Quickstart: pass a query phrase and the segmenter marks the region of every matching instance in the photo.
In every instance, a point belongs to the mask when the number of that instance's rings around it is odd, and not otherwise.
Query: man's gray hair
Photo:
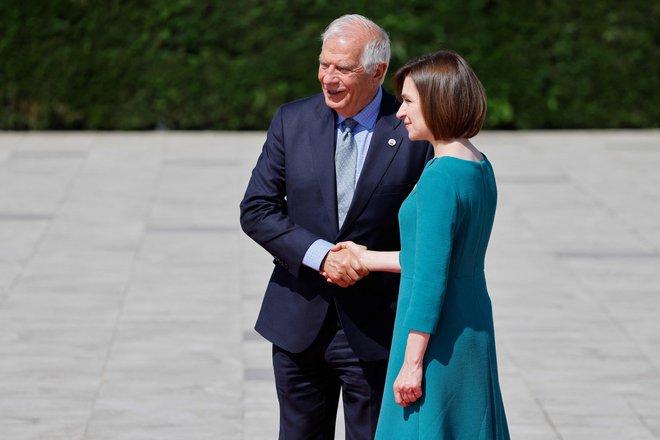
[[[323,43],[332,38],[351,37],[354,33],[356,28],[363,30],[369,36],[369,40],[363,49],[360,61],[362,65],[367,73],[374,73],[378,65],[382,63],[389,64],[391,53],[390,44],[390,40],[387,32],[371,20],[361,15],[355,14],[348,14],[333,20],[321,35]]]

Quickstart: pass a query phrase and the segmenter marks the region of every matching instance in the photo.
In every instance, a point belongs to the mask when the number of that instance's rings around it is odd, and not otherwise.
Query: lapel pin
[[[388,145],[391,147],[395,146],[396,144],[396,143],[395,139],[390,138],[388,141]]]

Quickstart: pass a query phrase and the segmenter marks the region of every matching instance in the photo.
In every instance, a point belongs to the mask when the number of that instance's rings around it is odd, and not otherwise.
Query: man
[[[273,344],[273,361],[280,412],[280,439],[333,439],[340,388],[343,398],[347,439],[372,439],[376,428],[392,331],[399,279],[397,275],[381,273],[362,278],[368,272],[348,249],[330,253],[335,242],[351,240],[376,250],[395,250],[400,249],[397,218],[399,206],[415,184],[432,153],[429,144],[409,141],[404,125],[394,116],[399,105],[381,87],[389,63],[390,49],[388,35],[373,22],[359,15],[348,15],[335,20],[324,32],[318,74],[323,93],[281,106],[272,120],[262,152],[254,169],[241,206],[241,226],[246,233],[275,257],[275,267],[268,285],[255,329]],[[333,283],[328,283],[320,272],[327,274]]]

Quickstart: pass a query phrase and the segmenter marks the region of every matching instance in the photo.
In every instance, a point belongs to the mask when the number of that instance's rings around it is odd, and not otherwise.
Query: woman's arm
[[[343,249],[348,249],[355,254],[371,273],[372,271],[400,273],[401,269],[399,262],[399,251],[374,251],[366,249],[367,248],[350,241],[337,243],[329,252],[336,251]]]
[[[364,250],[359,257],[365,266],[371,271],[401,273],[401,269],[399,261],[399,251],[378,251]]]

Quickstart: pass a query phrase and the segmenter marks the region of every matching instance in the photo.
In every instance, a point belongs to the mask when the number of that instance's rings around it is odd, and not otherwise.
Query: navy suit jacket
[[[275,267],[267,287],[255,329],[275,345],[294,353],[302,352],[313,343],[319,332],[330,305],[335,305],[349,343],[360,359],[368,361],[384,359],[389,355],[399,281],[399,275],[387,273],[372,273],[346,289],[330,284],[314,270],[302,265],[303,258],[310,245],[319,238],[332,242],[351,240],[374,250],[400,250],[398,212],[402,202],[416,183],[426,162],[432,157],[432,149],[427,142],[410,142],[404,124],[394,116],[399,106],[393,96],[383,92],[381,107],[364,165],[343,227],[338,229],[334,154],[336,139],[336,113],[326,106],[322,94],[286,104],[278,110],[271,123],[262,152],[252,173],[241,207],[241,226],[247,234],[274,256]]]

